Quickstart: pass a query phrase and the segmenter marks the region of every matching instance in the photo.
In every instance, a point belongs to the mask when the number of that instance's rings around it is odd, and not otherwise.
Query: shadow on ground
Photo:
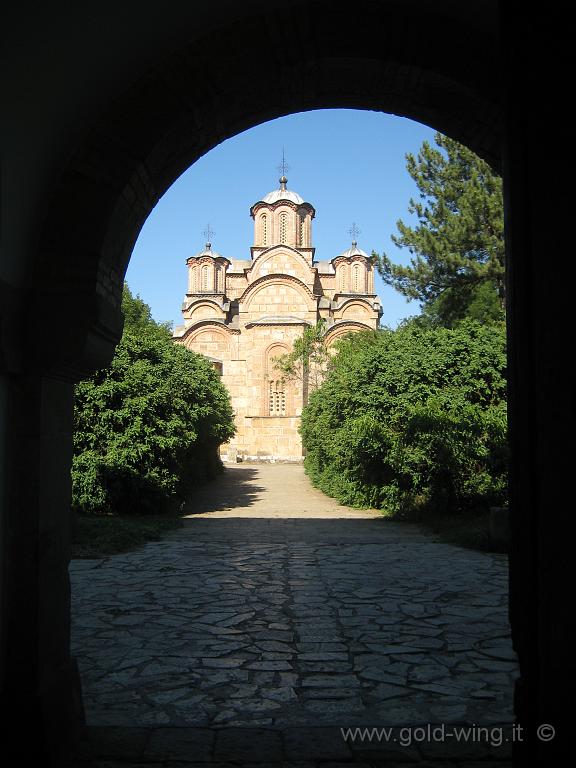
[[[265,487],[255,483],[259,474],[257,468],[248,466],[230,468],[225,466],[224,472],[213,481],[198,489],[187,503],[183,511],[184,515],[188,515],[224,511],[252,506],[266,491]]]
[[[73,651],[80,665],[88,726],[77,763],[102,768],[180,766],[327,768],[415,764],[442,766],[508,764],[512,739],[512,689],[517,665],[510,643],[507,607],[507,561],[505,556],[470,551],[441,542],[413,525],[389,522],[373,512],[347,509],[309,486],[301,467],[229,467],[222,479],[201,493],[183,527],[131,554],[71,562],[73,610]]]
[[[391,729],[386,733],[389,743],[384,737],[384,727],[363,741],[345,728],[304,727],[287,729],[243,728],[214,729],[184,728],[143,729],[139,728],[90,728],[85,733],[73,768],[144,768],[208,766],[215,768],[232,768],[239,766],[246,768],[341,768],[405,768],[415,764],[432,768],[511,768],[511,743],[501,744],[504,739],[514,740],[514,733],[508,725],[492,727],[486,739],[449,745],[449,738],[438,729],[437,740],[425,738],[427,728]],[[478,733],[474,726],[467,726],[468,734]]]

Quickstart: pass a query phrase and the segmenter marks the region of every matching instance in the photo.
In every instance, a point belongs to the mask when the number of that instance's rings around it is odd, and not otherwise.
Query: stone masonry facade
[[[325,342],[328,347],[345,334],[367,328],[376,329],[382,312],[380,301],[374,290],[374,269],[370,257],[353,242],[351,248],[328,261],[317,261],[312,243],[312,222],[316,214],[313,206],[287,187],[287,179],[282,175],[279,187],[254,204],[250,210],[254,223],[254,240],[249,259],[229,259],[214,251],[209,241],[203,251],[187,259],[188,285],[182,309],[184,323],[175,329],[174,341],[212,360],[230,393],[236,421],[236,436],[221,450],[230,460],[301,461],[302,445],[298,429],[306,390],[301,381],[285,381],[275,366],[275,359],[291,351],[294,341],[309,327],[321,320],[325,322]]]

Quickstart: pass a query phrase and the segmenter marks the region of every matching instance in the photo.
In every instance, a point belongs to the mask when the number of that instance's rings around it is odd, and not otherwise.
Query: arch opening
[[[286,385],[279,377],[270,371],[269,361],[265,362],[266,370],[266,377],[264,383],[259,385],[263,393],[262,398],[264,409],[259,418],[279,421],[288,416],[290,394],[287,390]],[[361,304],[357,304],[353,298],[347,297],[343,304],[342,320],[348,321],[348,331],[352,327],[363,327],[359,319],[362,314],[363,309]],[[346,293],[356,294],[364,292],[360,283],[361,277],[357,263],[353,262],[347,265],[348,272],[347,276]],[[265,312],[271,313],[273,305],[267,303]],[[275,424],[268,429],[282,429]],[[342,331],[338,329],[334,336],[340,335]],[[255,419],[251,419],[251,428],[255,423]],[[344,286],[340,284],[340,289],[343,293]],[[283,233],[280,229],[280,239]],[[277,350],[274,346],[272,349]]]
[[[479,56],[465,71],[457,72],[441,51],[448,51],[454,62],[467,61],[471,35],[453,35],[459,21],[448,13],[447,39],[462,39],[460,51],[435,39],[436,53],[422,46],[408,46],[411,62],[402,60],[407,36],[399,33],[377,60],[379,45],[369,45],[387,12],[391,28],[410,28],[401,9],[381,9],[368,3],[362,18],[368,46],[344,60],[341,55],[349,30],[345,19],[337,12],[328,14],[330,27],[317,46],[281,46],[264,51],[283,74],[281,88],[267,89],[265,72],[257,95],[250,95],[248,71],[254,71],[249,55],[238,67],[239,53],[245,55],[249,42],[274,38],[260,33],[270,27],[269,17],[230,24],[218,43],[229,43],[229,53],[220,72],[210,73],[210,90],[198,83],[191,90],[178,86],[188,83],[195,62],[201,63],[204,49],[196,44],[180,55],[181,63],[165,60],[152,75],[144,74],[131,93],[117,96],[113,109],[101,119],[97,131],[80,143],[50,202],[44,201],[46,224],[33,268],[35,293],[53,306],[53,346],[33,346],[26,366],[61,381],[74,380],[108,362],[120,333],[119,300],[126,264],[144,219],[171,182],[187,167],[217,142],[265,119],[307,109],[339,106],[382,110],[419,119],[462,141],[494,164],[498,164],[502,118],[501,90],[493,54],[495,33],[488,37],[488,45],[478,45]],[[56,545],[44,564],[53,573],[65,573],[63,550]],[[152,98],[160,107],[146,126],[140,120]],[[248,93],[244,101],[212,98],[222,85],[222,93]],[[63,411],[71,405],[71,393],[62,387],[57,398]],[[294,24],[300,36],[322,28],[322,24]],[[285,23],[291,9],[272,21],[280,32],[292,26]],[[175,74],[173,90],[167,89],[159,72]],[[65,478],[65,450],[54,474]],[[306,15],[320,13],[322,4],[304,5]],[[66,582],[63,578],[58,614],[66,603]],[[68,333],[70,316],[81,318],[73,334]],[[183,101],[181,93],[194,93],[192,110]],[[66,507],[64,491],[54,495]],[[51,631],[43,624],[41,631],[49,638]]]

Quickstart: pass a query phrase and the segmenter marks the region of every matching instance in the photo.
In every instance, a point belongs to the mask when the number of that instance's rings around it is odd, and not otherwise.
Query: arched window
[[[198,267],[194,266],[190,268],[189,277],[189,292],[194,294],[197,290],[197,268]]]
[[[201,279],[201,291],[208,291],[209,268],[207,264],[202,266]]]
[[[260,217],[261,245],[267,245],[267,239],[268,235],[267,230],[267,217],[265,213]]]
[[[280,230],[280,244],[286,244],[287,240],[286,241],[287,233],[287,213],[281,213],[279,218]]]
[[[214,275],[215,273],[215,278],[214,282],[215,288],[215,292],[218,293],[222,292],[223,288],[222,287],[222,268],[220,265],[216,265]]]
[[[339,269],[339,288],[340,292],[345,292],[346,288],[347,278],[347,265],[342,264]]]
[[[353,267],[353,292],[358,293],[360,292],[360,265],[356,263]]]
[[[306,223],[305,213],[301,213],[299,219],[299,246],[306,246],[306,233],[305,229]]]

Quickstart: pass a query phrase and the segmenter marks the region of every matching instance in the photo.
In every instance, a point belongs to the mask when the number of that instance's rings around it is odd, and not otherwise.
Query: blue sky
[[[413,121],[378,112],[350,110],[319,110],[295,114],[265,123],[227,140],[202,157],[177,180],[156,205],[145,223],[134,249],[126,277],[131,290],[149,304],[155,320],[181,324],[180,308],[186,289],[186,258],[204,248],[204,232],[208,224],[215,233],[212,238],[213,249],[230,258],[249,258],[253,235],[253,221],[249,214],[249,208],[271,190],[278,188],[279,169],[283,150],[290,169],[287,173],[288,188],[297,192],[317,210],[313,225],[313,242],[318,260],[328,260],[350,247],[351,238],[348,231],[354,221],[359,228],[358,245],[368,253],[385,251],[395,262],[409,263],[408,249],[398,249],[390,240],[399,218],[409,222],[408,205],[410,197],[417,197],[418,191],[406,169],[405,152],[417,153],[424,139],[434,144],[433,129]],[[410,302],[376,277],[376,289],[385,308],[381,323],[394,328],[402,318],[419,313],[419,304]]]

